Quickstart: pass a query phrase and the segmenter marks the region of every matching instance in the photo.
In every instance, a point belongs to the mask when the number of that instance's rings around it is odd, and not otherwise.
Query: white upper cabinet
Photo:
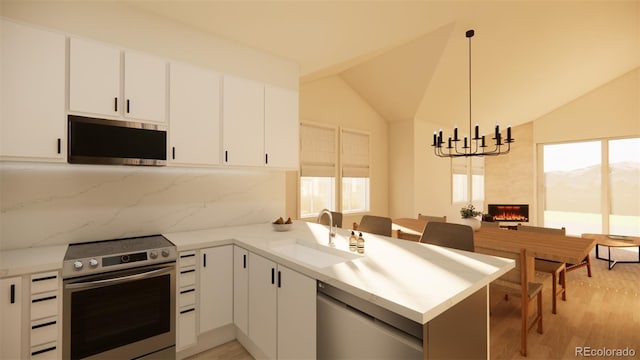
[[[1,32],[0,55],[0,157],[21,157],[50,160],[64,160],[65,156],[65,81],[66,67],[65,62],[66,48],[64,35],[45,31],[0,19]]]
[[[99,43],[75,38],[70,38],[69,64],[69,110],[73,111],[98,115],[117,116],[121,113],[123,102],[120,95],[121,83],[121,53],[120,49]]]
[[[166,99],[167,93],[166,88],[167,62],[163,59],[148,55],[135,52],[125,51],[124,58],[124,116],[131,119],[161,122],[165,122],[166,106]]]
[[[220,163],[220,91],[221,77],[218,73],[205,69],[183,64],[171,63],[170,68],[170,98],[169,114],[170,130],[169,134],[171,151],[169,156],[171,164],[215,165]]]
[[[299,128],[298,105],[298,93],[290,90],[275,87],[267,85],[265,88],[265,151],[267,158],[266,165],[270,167],[297,169],[299,166]]]
[[[69,65],[69,108],[70,112],[86,113],[90,115],[104,115],[110,117],[131,119],[141,121],[165,122],[166,118],[167,74],[167,62],[163,59],[152,56],[131,51],[126,51],[123,56],[120,49],[99,43],[75,38],[70,38]]]
[[[259,166],[264,166],[265,162],[264,143],[264,85],[260,83],[224,75],[223,83],[223,163],[230,165]]]

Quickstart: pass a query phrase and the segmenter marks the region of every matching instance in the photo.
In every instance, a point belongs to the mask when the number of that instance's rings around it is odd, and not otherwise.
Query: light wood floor
[[[592,252],[592,278],[587,277],[585,267],[568,273],[567,302],[558,300],[558,313],[554,315],[551,311],[551,276],[546,274],[537,274],[537,281],[543,283],[543,318],[544,334],[539,334],[534,330],[528,334],[529,345],[528,350],[529,356],[525,358],[520,355],[520,320],[519,299],[513,297],[508,301],[498,294],[492,293],[491,300],[492,315],[490,319],[491,359],[579,359],[575,352],[577,347],[589,347],[593,349],[634,349],[636,355],[633,359],[640,357],[640,264],[618,264],[610,272],[605,261],[595,259]],[[195,356],[190,360],[219,359],[246,360],[253,359],[236,340]],[[616,357],[590,357],[590,359],[611,359]],[[638,260],[637,253],[625,256]]]

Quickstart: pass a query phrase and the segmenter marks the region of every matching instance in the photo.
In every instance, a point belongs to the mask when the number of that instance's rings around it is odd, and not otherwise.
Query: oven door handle
[[[159,275],[173,271],[173,267],[167,267],[163,268],[145,272],[116,278],[73,283],[63,285],[67,289],[81,289],[99,286],[111,285],[114,284],[127,282],[142,279],[148,277]]]

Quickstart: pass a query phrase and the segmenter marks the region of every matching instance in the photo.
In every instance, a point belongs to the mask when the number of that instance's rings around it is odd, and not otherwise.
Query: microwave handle
[[[142,279],[147,277],[159,275],[170,272],[174,269],[171,267],[167,267],[163,268],[145,272],[116,278],[73,283],[64,285],[65,289],[83,289],[93,287],[97,285],[102,286],[109,285]]]

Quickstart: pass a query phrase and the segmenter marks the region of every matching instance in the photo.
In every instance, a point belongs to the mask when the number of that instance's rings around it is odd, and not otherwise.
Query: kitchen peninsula
[[[236,261],[244,262],[241,266],[252,268],[254,258],[270,260],[277,269],[285,268],[313,281],[326,284],[381,309],[386,310],[419,325],[422,329],[422,358],[459,357],[488,358],[489,325],[488,320],[488,284],[514,267],[513,261],[477,254],[364,233],[366,251],[362,256],[349,251],[348,242],[349,231],[341,228],[334,239],[335,248],[328,248],[328,227],[316,224],[296,221],[289,232],[275,232],[269,224],[264,224],[165,234],[176,246],[180,254],[229,245],[248,253],[248,258],[234,255]],[[268,352],[252,340],[251,327],[244,331],[245,326],[237,322],[242,316],[236,316],[239,308],[250,306],[235,298],[234,322],[238,329],[236,338],[256,357],[284,357],[280,346]],[[325,264],[321,260],[313,259],[313,249],[342,258]],[[312,346],[315,351],[315,314],[309,314],[312,318],[308,331],[312,332]],[[309,336],[302,319],[298,319],[300,328],[292,336]],[[328,344],[318,333],[318,354],[322,354],[321,344]],[[271,282],[280,284],[280,270],[277,282],[271,269]],[[465,339],[465,347],[459,346],[459,339]],[[294,303],[298,304],[306,298],[301,296]],[[299,251],[284,251],[288,247]],[[234,263],[234,277],[238,268]],[[302,254],[308,248],[311,254]],[[249,287],[250,298],[254,289]],[[296,344],[305,342],[293,339]],[[368,341],[367,346],[375,345]]]

